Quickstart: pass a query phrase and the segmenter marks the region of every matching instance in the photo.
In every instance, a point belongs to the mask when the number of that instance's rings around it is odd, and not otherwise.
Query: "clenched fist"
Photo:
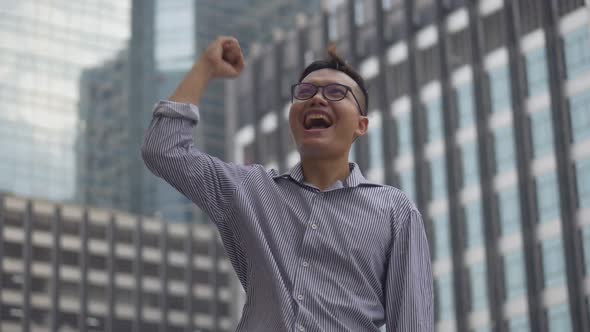
[[[172,101],[187,103],[198,104],[200,100],[201,96],[209,81],[216,78],[230,78],[237,77],[244,68],[244,59],[238,42],[235,38],[223,36],[218,38],[210,44],[174,92],[169,98]]]
[[[207,71],[211,78],[221,78],[234,77],[238,76],[244,67],[244,59],[237,39],[230,37],[219,37],[209,45],[199,60],[199,62],[205,66],[203,69]]]

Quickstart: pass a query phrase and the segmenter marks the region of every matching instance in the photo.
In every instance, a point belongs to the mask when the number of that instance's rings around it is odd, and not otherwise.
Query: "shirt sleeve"
[[[401,220],[394,231],[394,236],[388,263],[385,289],[386,303],[386,324],[388,332],[402,332],[414,331],[427,332],[434,331],[433,302],[433,283],[429,248],[423,222],[420,213],[413,207],[405,220]]]
[[[155,107],[152,121],[147,129],[141,150],[143,159],[147,167],[157,176],[163,179],[196,204],[207,213],[214,222],[218,223],[224,221],[224,214],[238,185],[251,167],[224,162],[199,150],[194,146],[193,135],[193,129],[199,120],[199,111],[196,105],[166,101],[160,101]]]

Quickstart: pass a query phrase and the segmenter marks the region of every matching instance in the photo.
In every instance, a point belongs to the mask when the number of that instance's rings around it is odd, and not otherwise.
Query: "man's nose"
[[[323,89],[324,88],[320,87],[315,95],[311,98],[310,97],[309,103],[310,105],[319,104],[325,106],[329,105],[328,104],[328,100],[324,97],[323,93]]]

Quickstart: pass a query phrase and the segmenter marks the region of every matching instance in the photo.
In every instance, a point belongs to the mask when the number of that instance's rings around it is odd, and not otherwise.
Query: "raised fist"
[[[227,78],[236,77],[240,74],[244,67],[244,60],[239,43],[236,38],[223,36],[218,38],[210,44],[202,55],[199,61],[203,69],[207,71],[211,79],[216,78]]]

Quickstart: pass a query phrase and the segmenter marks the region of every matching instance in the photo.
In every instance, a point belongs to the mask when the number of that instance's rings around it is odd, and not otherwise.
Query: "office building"
[[[153,76],[152,83],[144,83],[144,88],[151,92],[142,94],[145,101],[141,110],[137,106],[136,117],[149,117],[143,120],[145,130],[151,117],[149,111],[155,101],[168,97],[208,44],[221,35],[232,35],[239,39],[244,49],[244,53],[248,54],[250,44],[261,39],[270,41],[274,26],[289,26],[294,22],[296,14],[302,11],[310,13],[319,9],[319,0],[293,1],[286,0],[264,1],[234,1],[157,0],[145,2],[138,1],[134,3],[133,17],[145,27],[151,28],[134,30],[133,39],[137,45],[142,42],[145,56],[151,48],[153,60],[142,59],[145,72]],[[195,129],[195,146],[213,156],[228,160],[230,156],[227,151],[230,144],[227,139],[233,120],[226,115],[225,84],[221,81],[215,81],[210,83],[200,105],[200,124]],[[206,219],[195,205],[166,183],[149,174],[144,176],[141,193],[143,204],[142,208],[131,211],[147,215],[159,213],[169,220],[192,222],[206,222]],[[136,187],[139,182],[139,173],[137,176],[131,187]],[[139,58],[135,55],[130,61],[135,62]],[[153,31],[153,36],[148,34],[149,30]]]
[[[76,171],[74,148],[77,126],[78,81],[82,70],[100,63],[123,48],[129,35],[129,1],[107,1],[82,3],[67,1],[31,1],[7,3],[0,8],[2,50],[0,54],[0,152],[2,159],[0,166],[0,191],[61,201],[74,199]]]
[[[76,187],[77,191],[76,196],[78,203],[91,206],[117,209],[124,211],[131,211],[130,169],[131,159],[134,155],[129,149],[130,144],[129,115],[129,88],[130,90],[128,51],[122,51],[117,57],[97,68],[85,70],[80,77],[79,120],[80,124],[76,143],[77,171]]]
[[[222,246],[211,228],[195,224],[173,223],[112,210],[57,204],[42,200],[33,200],[3,194],[0,198],[0,249],[2,253],[0,311],[0,330],[5,331],[196,331],[206,332],[231,331],[236,326],[230,310],[233,299],[228,277],[234,272],[227,258],[215,254]]]
[[[415,201],[424,218],[431,247],[434,274],[436,330],[442,331],[589,331],[590,234],[590,8],[583,0],[487,0],[483,1],[445,0],[347,0],[337,7],[326,6],[322,14],[309,17],[264,46],[250,58],[248,70],[229,89],[234,108],[239,105],[233,160],[246,163],[258,163],[285,171],[299,160],[290,138],[287,117],[290,105],[290,86],[307,63],[325,56],[325,45],[335,42],[339,51],[368,80],[370,100],[368,135],[356,141],[351,157],[370,179],[399,187]]]

